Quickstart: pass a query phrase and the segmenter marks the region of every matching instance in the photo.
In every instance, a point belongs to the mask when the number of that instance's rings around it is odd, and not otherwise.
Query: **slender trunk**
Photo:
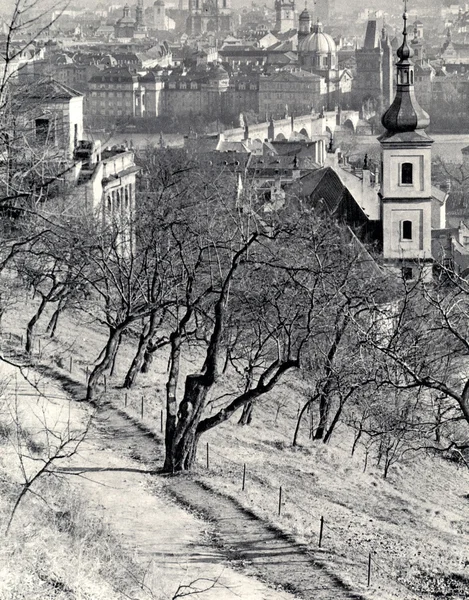
[[[112,357],[111,364],[110,373],[110,377],[112,377],[113,376],[115,371],[118,353],[120,346],[120,341],[119,344],[115,350]]]
[[[441,424],[441,408],[442,407],[438,406],[436,417],[435,436],[435,442],[439,444],[441,440],[441,428],[440,430]]]
[[[351,456],[353,457],[356,449],[356,447],[362,435],[363,431],[363,423],[360,423],[359,430],[354,440],[351,452]]]
[[[363,472],[364,474],[366,471],[368,462],[369,450],[367,447],[365,450],[365,456]]]
[[[252,421],[253,406],[253,402],[248,402],[248,403],[244,405],[242,413],[238,422],[239,425],[249,425]]]
[[[88,382],[86,399],[89,401],[93,400],[95,389],[100,379],[111,365],[120,344],[122,334],[125,328],[116,328],[112,327],[109,331],[108,339],[105,348],[103,349],[101,361],[97,364],[89,376]]]
[[[137,351],[133,359],[130,367],[125,377],[123,387],[129,389],[134,385],[138,373],[141,369],[144,361],[145,348],[146,349],[149,338],[148,333],[149,328],[147,323],[145,323],[142,329],[141,333],[139,337],[139,341]]]
[[[335,427],[339,421],[341,414],[343,410],[343,403],[341,402],[338,408],[326,433],[323,441],[324,443],[328,443],[331,437]]]
[[[330,404],[328,396],[326,393],[322,393],[319,400],[319,419],[318,426],[315,432],[314,436],[314,440],[322,440],[325,434],[326,428],[327,426],[330,407]]]
[[[58,319],[60,315],[63,311],[65,307],[65,300],[60,300],[56,310],[54,312],[47,326],[46,331],[50,335],[51,339],[55,337],[56,330],[58,323]]]
[[[300,412],[297,419],[297,423],[295,429],[292,445],[295,446],[297,445],[298,441],[299,432],[302,419],[306,411],[313,401],[312,398],[305,403]]]
[[[248,402],[243,406],[243,410],[238,423],[240,425],[246,425],[250,424],[252,420],[253,408],[253,402]],[[250,366],[247,371],[246,376],[246,381],[244,389],[245,393],[251,389],[253,381],[253,368],[254,367]]]
[[[156,311],[151,314],[147,323],[144,323],[139,339],[138,348],[128,372],[127,373],[124,382],[124,387],[129,388],[133,386],[137,377],[139,372],[148,373],[153,357],[153,353],[162,346],[162,338],[153,342],[153,338],[162,319],[157,320],[157,313]]]
[[[44,311],[48,301],[46,297],[42,296],[40,304],[36,312],[27,325],[26,332],[26,341],[25,350],[28,354],[32,352],[34,333],[35,327],[42,314]]]
[[[176,434],[177,420],[177,386],[179,377],[180,365],[181,343],[181,336],[176,332],[171,335],[170,366],[168,380],[166,386],[166,417],[165,440],[165,445],[166,451],[164,467],[163,468],[165,472],[173,472],[175,463],[173,455],[174,449],[174,442]]]

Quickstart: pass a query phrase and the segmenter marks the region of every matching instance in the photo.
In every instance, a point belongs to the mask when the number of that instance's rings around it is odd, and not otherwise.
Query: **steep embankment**
[[[243,539],[242,530],[251,528],[249,512],[245,513],[234,529],[239,541],[232,544],[226,541],[226,528],[238,521],[231,514],[215,513],[225,500],[205,491],[208,486],[225,496],[235,498],[239,504],[305,545],[310,553],[307,561],[314,560],[354,589],[368,597],[383,600],[390,598],[469,598],[465,573],[469,544],[467,513],[468,473],[455,465],[421,455],[409,455],[392,469],[388,481],[382,480],[382,471],[369,456],[365,471],[365,454],[358,451],[350,458],[351,440],[346,429],[339,429],[330,446],[310,444],[305,428],[300,449],[291,449],[290,443],[302,389],[287,381],[276,393],[263,401],[256,409],[253,426],[241,428],[234,421],[212,431],[202,440],[195,477],[205,485],[195,494],[192,479],[171,480],[172,491],[179,499],[211,514],[220,533],[215,539],[225,554],[246,569],[261,572],[272,581],[279,581],[271,575],[279,561],[283,564],[277,568],[288,589],[299,589],[303,577],[288,567],[288,560],[278,560],[278,544],[267,561],[260,551],[262,544]],[[137,388],[127,393],[118,387],[132,356],[133,340],[127,340],[119,355],[114,377],[101,390],[101,398],[152,429],[155,437],[161,439],[160,422],[163,407],[166,360],[164,353],[157,359],[150,374],[140,378]],[[71,377],[84,381],[86,367],[96,358],[103,343],[102,332],[67,318],[60,325],[57,342],[42,340],[41,353],[36,347],[36,359],[64,375],[70,370],[69,357],[73,356]],[[134,458],[142,456],[143,446],[139,441],[128,450]],[[322,549],[317,548],[321,515],[324,519]],[[229,381],[215,391],[213,402],[229,389]],[[120,444],[118,432],[109,437],[107,444]],[[367,586],[368,561],[371,553],[371,586]],[[182,367],[186,371],[198,360],[195,356]],[[305,580],[304,597],[314,595]],[[209,469],[206,468],[206,443],[209,447]],[[8,327],[15,329],[15,320],[8,316]],[[281,515],[278,514],[280,486],[282,490]],[[152,457],[156,447],[152,440],[148,450]],[[274,530],[268,528],[264,540],[269,540]],[[242,485],[244,464],[246,475],[244,491]],[[290,539],[279,537],[279,544]],[[338,590],[346,589],[336,581]]]

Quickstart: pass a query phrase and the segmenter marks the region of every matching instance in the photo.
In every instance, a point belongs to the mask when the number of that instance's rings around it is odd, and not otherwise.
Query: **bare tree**
[[[425,415],[430,438],[434,435],[441,443],[444,439],[460,448],[468,446],[469,402],[469,379],[467,373],[466,357],[469,352],[468,316],[469,312],[469,289],[467,280],[440,264],[437,270],[439,277],[429,282],[420,277],[411,282],[401,281],[401,292],[394,302],[374,307],[377,317],[372,326],[363,322],[359,325],[366,337],[366,342],[376,361],[380,363],[380,381],[399,390],[427,390]],[[438,399],[435,411],[435,393]]]

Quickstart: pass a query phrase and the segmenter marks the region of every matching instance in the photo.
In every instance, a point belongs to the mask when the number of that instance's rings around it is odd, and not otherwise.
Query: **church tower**
[[[299,17],[298,40],[298,45],[304,39],[311,33],[311,17],[306,5]]]
[[[375,18],[368,21],[363,47],[355,51],[356,66],[356,74],[354,82],[354,97],[356,109],[363,111],[365,117],[380,113],[391,105],[393,98],[393,49],[384,25],[380,36],[377,20]]]
[[[138,0],[136,8],[136,26],[142,28],[144,27],[144,11],[143,0]]]
[[[431,177],[431,148],[433,140],[424,132],[430,121],[429,116],[420,106],[415,96],[414,87],[414,66],[411,60],[413,52],[407,41],[407,12],[404,12],[403,43],[397,51],[397,87],[394,101],[381,119],[386,132],[379,138],[382,152],[382,173],[380,194],[381,200],[381,215],[383,230],[383,256],[385,264],[399,272],[407,279],[412,279],[417,275],[417,265],[431,265],[431,218],[432,200]],[[427,268],[427,276],[431,277],[431,268]]]
[[[275,0],[276,22],[274,31],[282,33],[296,28],[295,25],[295,0]]]
[[[394,89],[393,72],[393,48],[384,24],[383,25],[381,37],[382,59],[382,75],[383,79],[382,96],[383,108],[385,109],[391,105],[393,98]]]

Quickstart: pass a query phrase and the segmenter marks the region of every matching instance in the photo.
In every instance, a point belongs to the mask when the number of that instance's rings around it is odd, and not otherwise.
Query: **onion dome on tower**
[[[399,60],[396,65],[397,67],[397,81],[396,94],[393,102],[382,118],[382,123],[387,131],[384,135],[386,137],[399,133],[408,132],[413,132],[417,130],[423,130],[429,126],[430,122],[429,116],[422,108],[416,99],[414,87],[414,66],[411,60],[414,53],[407,41],[407,11],[403,16],[404,21],[403,40],[402,45],[398,48],[397,53]]]

